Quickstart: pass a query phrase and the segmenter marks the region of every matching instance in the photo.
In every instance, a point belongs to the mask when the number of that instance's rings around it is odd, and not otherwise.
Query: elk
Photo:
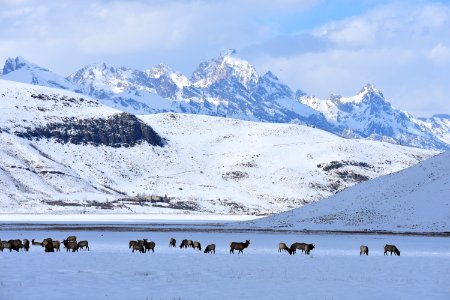
[[[194,241],[192,246],[194,250],[197,249],[200,251],[201,251],[201,243],[196,241]]]
[[[293,243],[290,248],[293,254],[295,254],[297,249],[302,250],[302,253],[309,255],[311,250],[312,250],[316,247],[315,246],[314,244],[298,243]]]
[[[11,244],[9,242],[5,241],[1,241],[0,246],[0,250],[2,253],[4,249],[9,249],[10,253],[12,251]]]
[[[75,241],[76,243],[77,239],[76,236],[68,236],[66,240],[70,242],[73,241]]]
[[[184,239],[180,244],[180,248],[187,248],[189,243],[190,242],[186,239]]]
[[[18,252],[19,252],[20,249],[23,248],[23,245],[21,240],[19,239],[15,239],[17,240],[9,240],[8,242],[10,245],[10,250],[14,250]]]
[[[155,242],[152,241],[148,242],[147,239],[142,240],[144,241],[143,245],[146,251],[147,249],[149,253],[150,251],[151,249],[153,253],[154,251],[154,249],[156,245]]]
[[[362,245],[360,247],[360,255],[367,255],[368,257],[369,253],[369,250],[368,246]]]
[[[145,253],[145,248],[142,244],[138,243],[136,243],[132,245],[132,253],[136,252],[135,251],[135,250],[141,252],[141,253]]]
[[[138,242],[134,240],[130,240],[129,243],[129,248],[130,250],[133,246],[133,245],[137,243]]]
[[[215,246],[216,248],[215,244],[211,244],[209,245],[205,248],[204,253],[214,253],[215,255]]]
[[[64,247],[66,248],[66,252],[69,252],[71,249],[73,253],[74,252],[78,251],[78,243],[75,241],[71,241],[63,240]]]
[[[231,242],[230,245],[230,254],[233,253],[234,255],[234,250],[238,250],[238,254],[243,252],[244,249],[247,248],[250,243],[250,240],[245,240],[247,241],[243,243],[241,242]]]
[[[23,249],[28,252],[30,247],[30,241],[28,239],[24,239],[23,242]]]
[[[44,249],[45,247],[45,252],[54,252],[53,240],[50,238],[48,238],[44,240],[43,243],[42,242]]]
[[[54,240],[52,241],[53,247],[56,251],[60,252],[60,247],[61,243],[57,240]]]
[[[169,247],[176,247],[176,239],[175,238],[171,238],[169,243]]]
[[[286,244],[282,242],[280,244],[279,242],[278,252],[287,251],[285,252],[290,252],[290,248],[288,248]]]
[[[86,250],[86,248],[89,252],[89,248],[88,241],[84,240],[85,241],[81,241],[77,243],[78,248],[84,250]]]
[[[387,243],[384,247],[384,255],[387,255],[387,252],[390,252],[391,256],[392,256],[393,251],[397,256],[400,256],[400,252],[396,246],[394,245],[387,245]]]

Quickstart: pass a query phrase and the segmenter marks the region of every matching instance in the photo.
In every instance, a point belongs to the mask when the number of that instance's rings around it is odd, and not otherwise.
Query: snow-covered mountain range
[[[296,209],[258,220],[239,225],[239,227],[264,228],[288,230],[315,230],[368,231],[414,232],[450,232],[450,153],[446,152],[399,172],[368,181],[347,189],[327,199]]]
[[[0,80],[0,209],[3,213],[34,212],[176,212],[185,211],[253,214],[279,212],[327,197],[345,188],[365,180],[394,172],[415,164],[438,152],[390,144],[381,142],[342,138],[322,130],[302,125],[252,122],[220,117],[170,113],[136,116],[109,107],[88,96],[64,90]]]
[[[33,64],[20,57],[7,60],[0,78],[39,85],[61,88],[90,95],[111,107],[134,114],[147,114],[165,112],[176,112],[230,117],[236,119],[266,122],[304,124],[325,130],[343,137],[377,140],[403,145],[438,150],[447,150],[450,146],[449,119],[439,115],[432,118],[416,118],[407,113],[395,108],[388,102],[380,91],[371,85],[367,85],[356,96],[344,97],[333,95],[324,100],[311,96],[300,90],[294,91],[281,81],[271,71],[261,76],[250,63],[236,56],[235,51],[225,51],[217,58],[202,62],[189,78],[165,65],[161,64],[144,71],[124,67],[116,68],[103,63],[89,65],[65,78]]]

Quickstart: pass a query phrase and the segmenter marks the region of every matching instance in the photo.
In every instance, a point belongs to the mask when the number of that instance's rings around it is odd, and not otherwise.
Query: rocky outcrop
[[[60,143],[85,144],[89,144],[97,146],[102,145],[113,147],[129,147],[144,142],[154,146],[164,146],[164,141],[150,126],[139,120],[136,116],[126,113],[119,113],[106,118],[86,119],[66,118],[63,123],[51,123],[45,126],[27,130],[26,132],[17,132],[16,135],[30,139],[53,139]]]

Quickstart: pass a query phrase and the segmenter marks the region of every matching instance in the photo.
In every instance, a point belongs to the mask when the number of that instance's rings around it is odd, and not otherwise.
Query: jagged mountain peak
[[[228,50],[221,53],[218,58],[212,59],[202,62],[192,75],[191,80],[196,87],[205,88],[220,80],[234,80],[246,87],[252,86],[257,82],[259,77],[254,67],[247,61],[238,57],[235,50]]]
[[[23,68],[34,69],[36,69],[49,72],[49,70],[41,67],[37,65],[30,62],[21,56],[18,56],[14,58],[8,58],[5,62],[3,69],[2,74],[5,75]]]

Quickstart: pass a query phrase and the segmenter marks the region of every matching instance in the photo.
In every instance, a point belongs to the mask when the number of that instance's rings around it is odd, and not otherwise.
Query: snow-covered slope
[[[419,124],[433,132],[433,133],[443,141],[448,144],[450,144],[450,115],[448,114],[438,114],[440,115],[435,115],[429,118],[419,118]]]
[[[48,210],[70,212],[90,211],[135,212],[165,212],[188,211],[246,214],[278,212],[320,199],[359,182],[405,168],[431,156],[436,152],[371,141],[347,140],[321,130],[302,125],[249,122],[225,118],[169,113],[136,117],[122,113],[76,93],[0,80],[0,162],[0,208],[2,212],[44,212]]]
[[[395,173],[368,181],[347,189],[329,198],[316,203],[276,215],[250,222],[243,226],[293,230],[333,230],[356,231],[430,232],[450,232],[450,153],[446,152],[422,162],[417,165]]]
[[[15,81],[24,83],[28,83],[36,85],[45,86],[68,90],[79,92],[81,91],[80,87],[70,81],[69,80],[46,69],[31,63],[20,56],[15,58],[8,58],[5,63],[2,73],[0,75],[0,79]]]
[[[361,138],[384,141],[416,147],[434,149],[449,149],[448,141],[442,139],[426,125],[426,121],[420,121],[409,114],[393,107],[385,98],[381,92],[372,85],[368,84],[355,96],[349,97],[342,97],[338,95],[331,95],[329,100],[321,100],[314,97],[306,96],[299,97],[301,102],[323,113],[328,121],[340,130],[338,134],[352,138]]]

